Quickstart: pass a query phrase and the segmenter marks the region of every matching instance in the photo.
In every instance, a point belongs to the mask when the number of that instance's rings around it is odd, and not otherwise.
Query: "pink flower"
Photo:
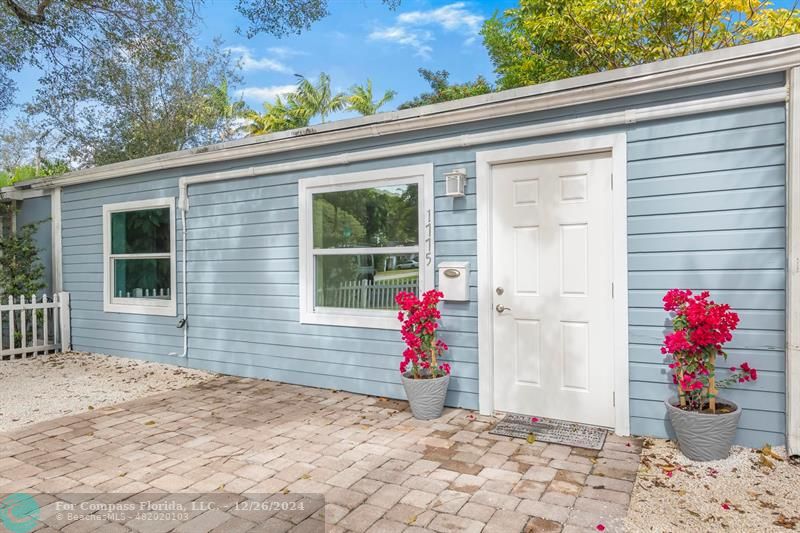
[[[532,422],[530,423],[535,423],[539,422],[539,418],[535,417],[532,417],[530,421]]]
[[[447,344],[436,338],[441,312],[436,308],[444,294],[436,290],[428,290],[419,299],[414,293],[402,291],[396,294],[395,300],[400,309],[397,316],[398,320],[402,322],[401,329],[401,336],[407,347],[403,354],[404,360],[400,367],[403,372],[409,370],[414,377],[420,377],[420,369],[429,370],[434,377],[440,377],[451,373],[450,364],[437,361],[448,349]]]
[[[599,524],[596,526],[596,530],[601,532],[605,531],[606,528],[605,527],[603,524]]]
[[[723,504],[722,502],[722,508],[726,510],[729,510],[730,508],[730,506],[728,502],[724,502]]]

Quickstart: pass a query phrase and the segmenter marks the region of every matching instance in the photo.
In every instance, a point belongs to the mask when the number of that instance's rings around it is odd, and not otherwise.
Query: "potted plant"
[[[398,319],[402,322],[401,331],[402,337],[407,346],[403,353],[403,360],[400,364],[401,378],[414,418],[428,420],[440,417],[443,409],[450,376],[450,364],[440,362],[442,355],[448,348],[444,342],[436,337],[441,314],[437,307],[443,293],[430,289],[419,298],[414,293],[401,292],[396,295],[395,299],[401,310],[398,314]]]
[[[731,400],[718,397],[718,389],[734,383],[742,383],[757,380],[757,371],[745,362],[739,368],[730,367],[731,374],[723,379],[717,380],[717,369],[719,358],[726,359],[727,355],[722,346],[732,339],[732,333],[738,325],[739,317],[727,304],[718,304],[711,300],[708,291],[695,296],[691,290],[672,289],[663,297],[664,309],[672,314],[672,333],[666,334],[661,351],[672,358],[669,366],[673,373],[673,383],[678,387],[678,396],[665,401],[670,421],[675,432],[681,452],[689,459],[703,461],[723,459],[728,456],[736,431],[741,413],[741,408]]]

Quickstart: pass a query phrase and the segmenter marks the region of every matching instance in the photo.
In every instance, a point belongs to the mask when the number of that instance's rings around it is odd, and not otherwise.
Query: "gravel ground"
[[[0,432],[10,431],[34,423],[175,389],[210,379],[215,375],[202,371],[118,357],[85,353],[70,352],[13,361],[0,361]]]
[[[734,446],[730,458],[714,462],[694,462],[681,455],[674,442],[658,439],[646,439],[626,523],[628,532],[671,532],[680,531],[703,532],[783,532],[800,529],[800,466],[787,462],[784,447],[764,451]]]

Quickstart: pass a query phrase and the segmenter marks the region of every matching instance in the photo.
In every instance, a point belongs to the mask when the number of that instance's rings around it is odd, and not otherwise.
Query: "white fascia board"
[[[46,178],[27,183],[27,187],[46,188],[58,185],[69,185],[173,168],[259,156],[381,136],[584,104],[611,99],[782,71],[800,64],[800,34],[767,41],[610,71],[603,72],[407,110],[389,112],[361,118],[345,120],[184,151],[170,153],[73,172],[60,177]]]
[[[42,189],[17,189],[14,185],[0,188],[0,200],[21,200],[40,197],[50,194]]]

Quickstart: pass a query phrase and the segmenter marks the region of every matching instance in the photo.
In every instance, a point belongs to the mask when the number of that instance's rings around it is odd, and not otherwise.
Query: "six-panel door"
[[[588,155],[497,165],[492,168],[492,208],[494,308],[494,390],[496,410],[542,416],[609,427],[614,427],[613,373],[611,157],[605,154]]]

